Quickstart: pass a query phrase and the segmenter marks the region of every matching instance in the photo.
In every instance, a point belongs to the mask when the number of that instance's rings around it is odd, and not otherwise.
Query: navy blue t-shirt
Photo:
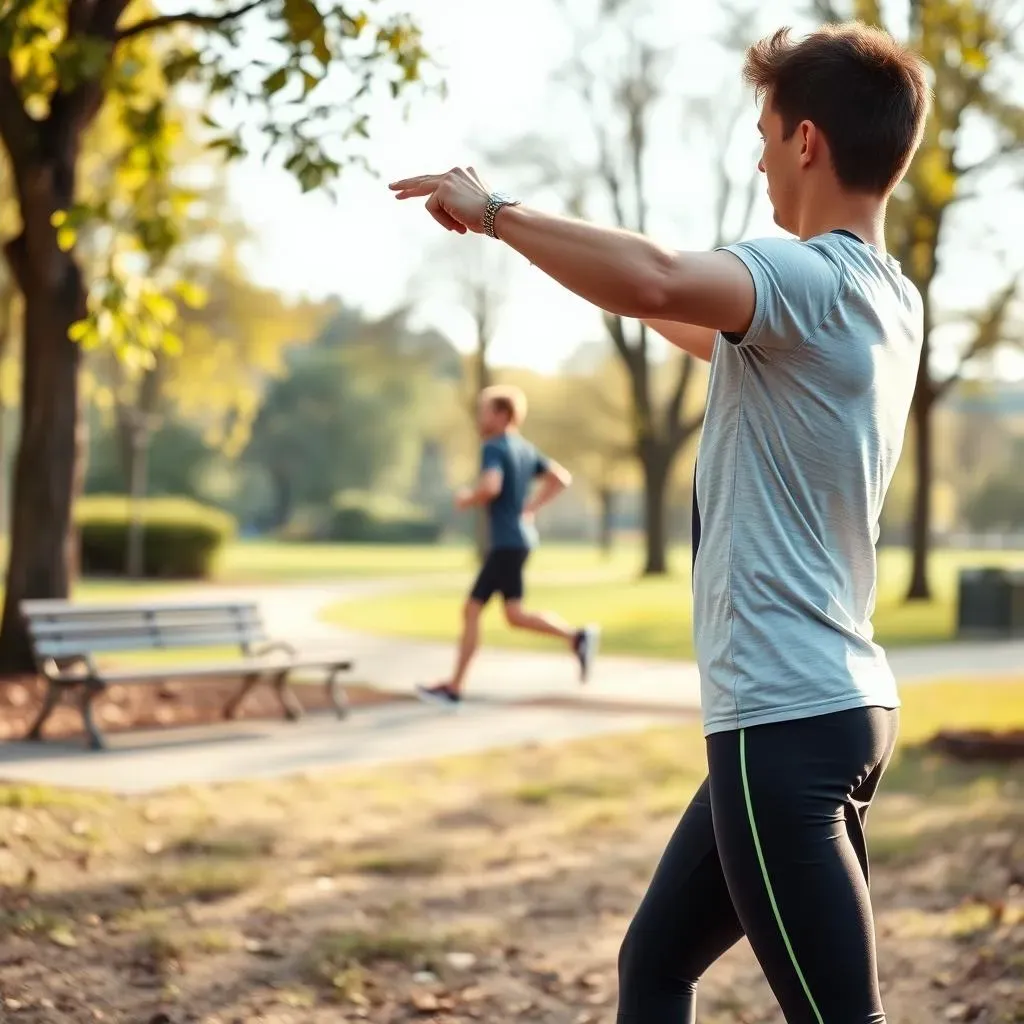
[[[499,470],[503,476],[502,490],[488,507],[491,549],[509,549],[520,550],[532,548],[536,542],[536,532],[522,522],[522,515],[533,480],[548,470],[549,461],[538,449],[517,433],[509,433],[487,440],[482,446],[482,471]]]

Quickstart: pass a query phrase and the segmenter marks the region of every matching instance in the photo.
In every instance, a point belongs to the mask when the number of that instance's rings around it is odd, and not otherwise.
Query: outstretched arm
[[[542,507],[552,501],[571,485],[572,479],[571,475],[567,469],[555,462],[549,461],[545,470],[540,476],[539,486],[524,507],[524,515],[532,516]]]
[[[492,217],[495,235],[565,287],[608,312],[627,317],[681,322],[739,335],[744,334],[754,318],[755,295],[753,279],[741,260],[727,252],[694,253],[668,250],[635,233],[548,214],[522,206],[504,205]],[[424,175],[395,182],[390,186],[399,199],[427,197],[426,208],[443,227],[458,232],[484,232],[490,192],[472,168],[455,168],[443,175]]]
[[[610,313],[639,319],[669,321],[743,335],[753,319],[755,296],[752,278],[741,261],[728,252],[676,252],[664,248],[637,234],[546,214],[523,206],[506,206],[498,212],[494,226],[499,238],[565,287]]]

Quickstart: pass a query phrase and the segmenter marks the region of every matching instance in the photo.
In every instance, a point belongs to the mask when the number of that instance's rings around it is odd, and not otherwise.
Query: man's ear
[[[822,142],[822,138],[815,124],[808,120],[803,120],[797,128],[800,140],[800,161],[801,167],[808,167],[816,158]]]

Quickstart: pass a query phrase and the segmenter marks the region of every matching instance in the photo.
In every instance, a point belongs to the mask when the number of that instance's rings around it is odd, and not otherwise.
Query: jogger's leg
[[[467,672],[479,646],[480,634],[480,619],[484,605],[474,598],[470,598],[463,607],[463,624],[458,646],[455,668],[448,685],[453,692],[459,693],[464,683]]]
[[[885,1024],[878,986],[874,930],[857,811],[849,812],[856,795],[867,801],[871,794],[862,791],[869,782],[872,793],[891,750],[891,712],[876,708],[858,710],[713,735],[708,740],[711,789],[717,844],[725,877],[740,921],[789,1024]]]
[[[697,982],[708,966],[742,936],[742,929],[732,905],[716,849],[708,784],[705,780],[688,807],[667,846],[640,907],[628,929],[619,956],[619,989],[618,1024],[694,1024]]]
[[[560,638],[570,643],[574,642],[579,630],[572,627],[560,617],[555,614],[547,612],[532,612],[523,608],[522,601],[518,599],[510,599],[505,601],[505,618],[511,627]]]

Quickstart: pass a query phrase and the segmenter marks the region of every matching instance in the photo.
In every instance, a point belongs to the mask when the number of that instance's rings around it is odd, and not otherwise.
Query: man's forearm
[[[654,317],[665,308],[669,278],[677,271],[676,254],[637,234],[548,214],[523,206],[508,206],[500,210],[495,220],[495,230],[500,239],[562,285],[593,304],[613,314],[636,318]]]
[[[465,505],[472,507],[485,506],[490,504],[496,496],[491,489],[482,484],[478,484],[466,492],[464,500]]]
[[[529,499],[524,508],[524,512],[531,514],[535,513],[542,507],[548,504],[560,495],[566,489],[567,484],[556,478],[547,478],[540,485],[533,496]]]

